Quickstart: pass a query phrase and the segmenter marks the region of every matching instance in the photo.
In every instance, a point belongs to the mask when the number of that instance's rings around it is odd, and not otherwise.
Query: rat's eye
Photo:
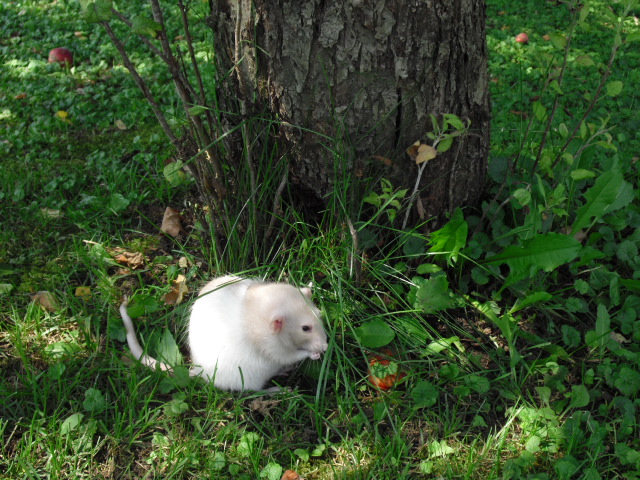
[[[308,332],[312,330],[312,327],[306,325],[302,327],[302,329],[304,332]]]

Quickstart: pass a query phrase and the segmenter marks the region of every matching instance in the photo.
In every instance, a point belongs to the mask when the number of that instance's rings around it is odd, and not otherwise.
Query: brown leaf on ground
[[[34,303],[39,306],[43,309],[48,312],[54,312],[60,309],[59,303],[51,292],[45,291],[39,291],[34,294],[31,297]]]
[[[261,414],[266,417],[270,416],[272,409],[280,403],[279,400],[266,397],[257,398],[250,402],[249,407],[252,411],[257,412]]]
[[[164,301],[168,305],[175,305],[180,304],[183,300],[185,294],[188,293],[188,288],[186,284],[186,277],[183,275],[178,275],[178,277],[174,280],[172,284],[171,291],[165,295]]]
[[[144,266],[144,257],[142,253],[138,252],[133,252],[123,251],[114,255],[115,261],[122,265],[128,266],[129,268],[133,270],[141,268]]]
[[[175,237],[184,231],[181,222],[182,218],[179,212],[171,207],[167,207],[164,214],[161,227],[162,232]]]
[[[84,300],[88,300],[91,296],[91,288],[87,286],[77,286],[75,292],[75,296]]]

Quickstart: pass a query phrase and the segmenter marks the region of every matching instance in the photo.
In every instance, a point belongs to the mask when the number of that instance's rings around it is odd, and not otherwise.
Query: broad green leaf
[[[605,86],[607,95],[613,97],[618,95],[622,92],[623,88],[623,83],[620,81],[615,80],[617,81],[612,81],[610,82]]]
[[[83,16],[85,20],[91,23],[96,23],[104,21],[108,21],[113,17],[112,8],[112,0],[79,0]]]
[[[575,458],[570,455],[565,455],[564,457],[554,462],[554,469],[560,479],[568,479],[572,477],[580,468],[581,464]]]
[[[168,417],[175,417],[180,415],[189,409],[189,405],[185,402],[186,396],[184,393],[180,392],[173,395],[171,400],[165,404],[163,409],[165,413]]]
[[[161,308],[161,303],[155,296],[143,294],[138,294],[133,296],[127,309],[129,316],[134,319],[143,315],[152,314]]]
[[[567,347],[572,348],[577,348],[580,344],[581,337],[579,331],[573,327],[566,325],[562,325],[561,329],[563,341]]]
[[[438,388],[430,382],[426,381],[418,381],[413,389],[412,388],[411,395],[415,407],[418,408],[431,407],[436,403],[439,396]]]
[[[192,379],[189,373],[189,369],[185,366],[179,365],[176,366],[172,365],[172,375],[165,376],[160,383],[159,390],[161,393],[166,394],[177,388],[182,389],[191,383]]]
[[[627,43],[631,42],[640,41],[640,31],[636,31],[638,32],[633,32],[627,35],[626,40]]]
[[[529,204],[531,200],[531,194],[529,190],[524,188],[519,188],[514,191],[512,195],[516,200],[520,206],[525,206]]]
[[[448,281],[444,275],[440,275],[426,280],[422,279],[417,280],[416,283],[418,288],[416,294],[416,307],[421,308],[426,314],[432,314],[438,311],[450,308],[454,305],[454,300],[450,291]]]
[[[554,79],[554,80],[551,81],[549,85],[549,88],[556,92],[556,93],[561,95],[565,92],[563,92],[558,81]]]
[[[445,365],[438,370],[438,377],[450,380],[455,380],[459,376],[460,372],[460,368],[454,363],[450,363]]]
[[[598,304],[595,330],[588,331],[585,335],[585,340],[588,345],[592,347],[599,347],[602,349],[608,342],[610,330],[610,316],[606,307],[602,304]]]
[[[506,248],[500,253],[488,259],[484,263],[496,264],[507,263],[511,269],[510,277],[517,279],[531,277],[541,270],[550,272],[562,265],[571,261],[578,256],[581,248],[580,242],[573,237],[566,235],[554,233],[538,235],[522,242],[522,246],[511,246]]]
[[[589,404],[590,400],[590,396],[587,389],[584,385],[573,385],[571,389],[570,402],[568,408],[581,408]]]
[[[436,273],[442,270],[443,269],[439,266],[431,263],[420,264],[416,269],[416,272],[421,275]]]
[[[514,306],[510,309],[509,313],[513,314],[517,312],[534,304],[542,302],[543,303],[549,300],[554,297],[550,293],[542,291],[543,292],[535,292],[528,295],[524,298],[522,300],[518,300]]]
[[[471,275],[472,279],[476,284],[481,285],[486,285],[489,281],[490,277],[486,269],[480,266],[475,266],[471,271]]]
[[[402,243],[403,253],[408,257],[414,257],[419,255],[422,256],[425,252],[425,248],[427,241],[424,236],[408,233],[402,235],[401,241]]]
[[[571,233],[574,234],[580,230],[588,226],[594,218],[600,218],[605,214],[627,205],[634,198],[628,195],[623,175],[619,168],[613,168],[599,176],[592,187],[587,190],[584,195],[586,201],[584,205],[578,209]]]
[[[58,342],[50,343],[44,347],[44,352],[54,358],[72,357],[77,353],[83,349],[75,342],[60,341]]]
[[[615,454],[619,459],[622,465],[633,465],[636,469],[640,467],[640,452],[623,443],[619,443],[615,445]]]
[[[447,136],[440,141],[437,146],[437,152],[442,153],[446,152],[447,151],[451,148],[453,140],[453,136]]]
[[[73,431],[79,426],[83,419],[84,415],[80,413],[76,413],[71,415],[66,419],[64,421],[61,425],[60,430],[63,435],[69,434]]]
[[[434,440],[428,445],[429,457],[444,457],[449,455],[455,453],[455,451],[452,447],[448,446],[445,440],[438,441]]]
[[[207,109],[206,107],[197,105],[188,109],[188,111],[189,115],[193,116],[197,116],[206,111]]]
[[[259,474],[260,478],[264,478],[268,480],[280,480],[283,473],[283,467],[276,462],[270,461]]]
[[[548,34],[552,43],[556,48],[560,49],[564,49],[566,47],[567,41],[567,37],[559,33],[550,33]]]
[[[226,458],[224,452],[216,451],[213,456],[213,461],[208,463],[208,464],[213,471],[218,472],[222,471],[226,465]]]
[[[567,138],[569,134],[568,128],[566,124],[563,122],[564,123],[560,123],[558,127],[558,130],[560,134],[563,138]]]
[[[594,60],[588,55],[584,54],[586,55],[581,55],[576,58],[576,63],[580,66],[587,67],[594,66],[595,64]]]
[[[88,388],[85,392],[85,399],[83,404],[84,409],[88,412],[94,413],[102,411],[106,408],[106,401],[103,394],[99,389],[93,388]]]
[[[537,120],[541,122],[546,118],[547,113],[547,109],[538,101],[537,101],[533,103],[533,112]]]
[[[490,388],[490,384],[489,380],[485,377],[478,375],[469,375],[463,379],[464,383],[473,390],[477,393],[484,394],[488,392]]]
[[[115,266],[119,265],[112,257],[107,251],[105,247],[101,244],[95,243],[91,245],[88,255],[90,259],[94,262],[103,267]]]
[[[259,441],[260,437],[257,433],[253,432],[248,432],[242,436],[238,444],[237,448],[237,452],[240,456],[245,457],[250,457],[257,448],[260,448],[256,445]]]
[[[626,206],[638,198],[637,193],[634,189],[632,184],[625,181],[618,195],[613,203],[609,207],[606,213],[612,212],[617,210]]]
[[[311,452],[311,456],[314,457],[321,457],[324,453],[327,447],[326,444],[318,444]]]
[[[300,448],[296,448],[293,453],[303,462],[308,462],[310,458],[310,455],[308,450]]]
[[[165,178],[173,188],[181,185],[185,182],[187,177],[185,173],[182,169],[183,165],[183,161],[178,160],[167,164],[163,169],[163,174]]]
[[[499,184],[505,180],[507,173],[509,169],[509,160],[504,157],[496,157],[490,159],[488,166],[487,173],[492,180]]]
[[[531,345],[541,349],[549,353],[554,356],[561,358],[569,358],[569,355],[562,347],[555,343],[549,343],[548,340],[520,328],[517,333],[518,333],[518,338],[521,338]]]
[[[517,323],[516,319],[510,315],[503,315],[499,316],[494,309],[496,307],[491,303],[481,303],[473,299],[467,298],[467,299],[473,307],[486,316],[486,318],[499,328],[502,334],[507,340],[510,345],[512,343]]]
[[[622,366],[614,382],[614,385],[623,395],[628,396],[636,395],[640,389],[640,374],[638,371],[627,366]]]
[[[428,250],[430,254],[444,254],[448,264],[450,265],[456,262],[460,251],[466,244],[468,230],[468,226],[466,222],[463,218],[462,212],[460,208],[456,208],[449,222],[440,229],[430,234],[429,239],[429,243],[432,247]]]
[[[142,35],[147,35],[154,38],[156,37],[158,32],[162,31],[162,26],[158,22],[146,16],[140,15],[133,17],[132,22],[132,31],[137,34]]]
[[[125,210],[129,205],[130,201],[121,194],[119,193],[115,193],[111,195],[109,202],[109,207],[114,213],[119,213]]]
[[[629,290],[635,292],[640,293],[640,280],[630,279],[620,279],[620,284]]]
[[[446,122],[453,127],[458,130],[465,130],[466,128],[463,123],[461,119],[457,116],[453,114],[443,114],[443,117]]]
[[[585,169],[577,169],[572,171],[571,171],[570,175],[573,180],[576,181],[585,180],[583,179],[591,178],[595,176],[595,172]]]
[[[165,328],[157,344],[155,349],[157,357],[160,361],[173,365],[177,365],[182,363],[182,356],[178,346],[173,336],[169,330]]]
[[[456,336],[448,338],[443,338],[432,342],[427,346],[425,350],[425,354],[435,354],[447,349],[451,347],[451,345],[456,345],[459,349],[461,345],[459,337]]]
[[[48,368],[47,374],[51,379],[55,380],[59,380],[63,377],[62,376],[66,370],[66,367],[64,363],[55,363]]]
[[[627,239],[622,241],[618,246],[616,251],[616,255],[619,260],[632,266],[636,260],[638,256],[638,248],[635,242]]]
[[[374,319],[363,324],[355,329],[355,334],[360,344],[367,348],[378,348],[389,344],[395,337],[395,332],[391,329],[387,323],[380,319]]]

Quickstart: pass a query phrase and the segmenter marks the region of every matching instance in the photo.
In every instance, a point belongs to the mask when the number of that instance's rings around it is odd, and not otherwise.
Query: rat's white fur
[[[298,289],[288,284],[264,282],[232,276],[226,276],[210,281],[201,291],[192,308],[188,328],[188,338],[193,364],[192,375],[201,375],[219,388],[229,390],[260,390],[276,374],[306,358],[318,359],[327,347],[327,338],[320,319],[320,313],[310,300],[311,292],[309,288]],[[166,369],[170,368],[143,354],[135,336],[132,323],[127,313],[125,301],[120,310],[127,332],[127,340],[132,353],[146,365]]]

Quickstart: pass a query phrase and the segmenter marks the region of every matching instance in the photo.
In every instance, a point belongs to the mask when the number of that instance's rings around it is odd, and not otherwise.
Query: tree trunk
[[[470,119],[472,134],[456,140],[452,149],[428,163],[423,176],[419,196],[424,218],[439,217],[456,207],[476,203],[482,191],[489,143],[489,106],[485,33],[485,6],[483,0],[252,0],[211,0],[212,14],[208,23],[215,35],[218,59],[226,70],[236,72],[235,86],[248,111],[266,111],[278,121],[280,138],[287,145],[291,168],[291,180],[321,199],[334,188],[337,155],[337,170],[360,176],[371,168],[385,167],[384,175],[398,188],[413,188],[418,168],[405,153],[406,149],[432,129],[429,114],[440,115],[450,113]]]

